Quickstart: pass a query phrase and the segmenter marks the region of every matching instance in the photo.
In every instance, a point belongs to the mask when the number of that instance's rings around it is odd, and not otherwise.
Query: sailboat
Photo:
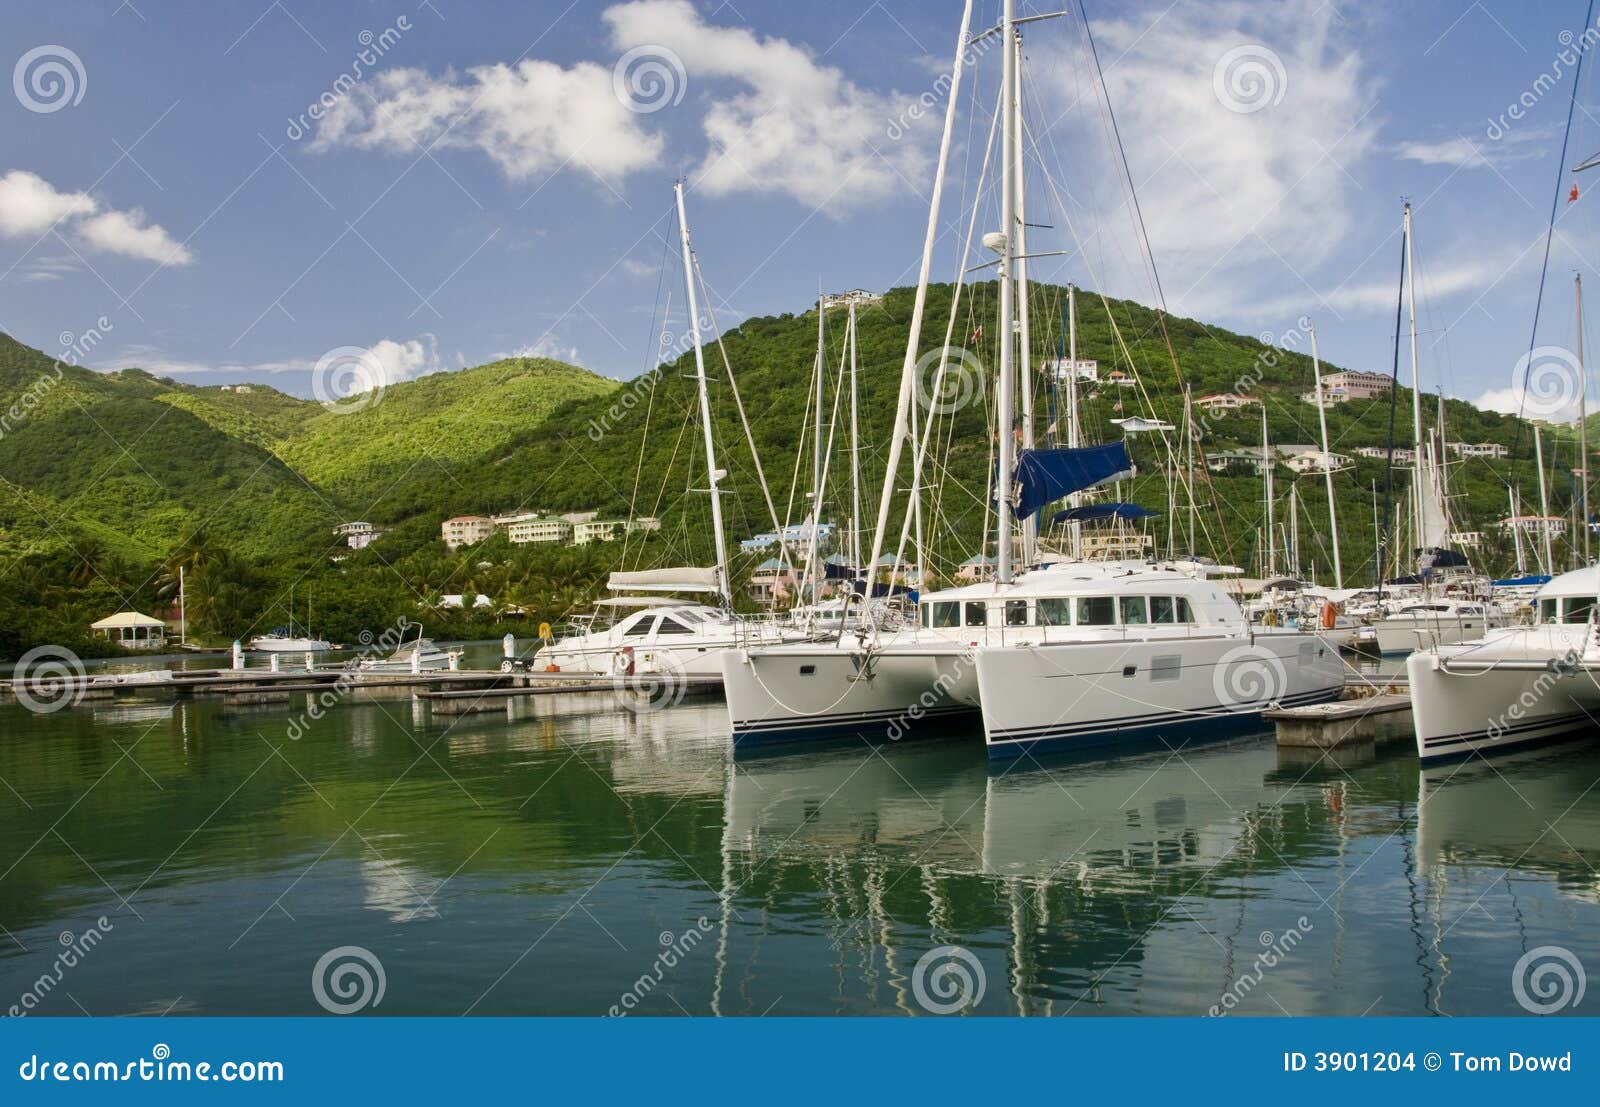
[[[254,636],[249,640],[249,649],[256,651],[270,653],[316,653],[329,651],[333,648],[330,642],[308,632],[297,634],[293,619],[293,591],[291,587],[289,599],[290,620],[287,626],[276,627],[268,633]]]
[[[899,737],[930,722],[982,724],[990,756],[1015,757],[1040,749],[1152,738],[1236,726],[1273,703],[1292,704],[1337,696],[1344,681],[1336,651],[1309,634],[1252,632],[1238,605],[1195,564],[1070,561],[1033,564],[1034,516],[1054,502],[1132,474],[1126,442],[1035,449],[1026,402],[1018,451],[1016,343],[1026,339],[1026,280],[1021,161],[1020,43],[1014,0],[1007,0],[1001,25],[1002,59],[1001,230],[983,236],[998,256],[998,357],[995,580],[920,596],[918,626],[886,633],[867,625],[832,642],[728,651],[722,663],[735,746],[771,740],[850,735]],[[883,492],[870,565],[882,549],[902,443],[910,439],[909,417],[922,315],[971,8],[963,16]],[[921,472],[921,450],[913,467],[913,495]],[[1016,565],[1018,538],[1025,557]],[[1032,353],[1022,344],[1023,367]]]
[[[1412,524],[1423,594],[1403,604],[1374,624],[1377,647],[1382,654],[1402,655],[1426,646],[1452,644],[1480,637],[1487,631],[1507,625],[1509,617],[1470,580],[1458,580],[1455,587],[1438,588],[1438,579],[1466,568],[1466,560],[1448,547],[1450,532],[1444,481],[1443,399],[1440,395],[1438,424],[1431,433],[1424,429],[1417,345],[1416,297],[1411,205],[1405,203],[1403,225],[1412,381],[1414,448],[1411,496]]]
[[[682,181],[674,185],[690,324],[696,364],[696,381],[709,488],[716,565],[610,573],[607,589],[618,594],[599,600],[596,612],[565,636],[538,649],[531,665],[540,670],[631,677],[637,674],[659,674],[679,678],[707,678],[719,675],[721,654],[732,647],[763,643],[775,643],[802,637],[800,630],[734,616],[720,484],[727,472],[718,468],[697,302],[696,272],[685,207]],[[674,598],[685,594],[710,595],[713,604]]]

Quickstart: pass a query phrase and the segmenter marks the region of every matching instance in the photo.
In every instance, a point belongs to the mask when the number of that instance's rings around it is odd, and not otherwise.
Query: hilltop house
[[[381,535],[382,531],[369,522],[361,521],[353,521],[340,524],[334,528],[334,535],[341,538],[350,549],[357,550],[364,548]]]
[[[1360,371],[1344,371],[1323,376],[1322,381],[1323,398],[1329,405],[1390,395],[1394,385],[1393,378],[1383,374]],[[1313,390],[1302,394],[1301,401],[1314,405],[1318,403],[1317,393]]]
[[[1251,397],[1229,393],[1210,395],[1198,398],[1193,403],[1203,410],[1212,413],[1219,413],[1243,408],[1258,402]]]
[[[441,525],[442,538],[447,548],[453,551],[463,546],[475,544],[490,537],[494,530],[494,524],[489,518],[473,515],[455,517],[445,520]]]
[[[1289,457],[1286,464],[1295,473],[1300,474],[1330,470],[1337,471],[1348,466],[1352,462],[1349,457],[1335,453],[1324,454],[1319,450],[1308,450]]]
[[[1451,442],[1448,448],[1463,459],[1479,458],[1490,459],[1502,459],[1508,457],[1510,452],[1509,448],[1499,443],[1482,443],[1474,444]]]

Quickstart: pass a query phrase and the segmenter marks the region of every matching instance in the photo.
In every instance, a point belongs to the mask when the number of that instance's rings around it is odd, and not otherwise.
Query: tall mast
[[[1591,540],[1589,498],[1589,453],[1587,447],[1586,406],[1587,379],[1584,363],[1583,305],[1581,286],[1581,274],[1574,273],[1575,288],[1577,339],[1579,422],[1579,463],[1583,541],[1583,566],[1591,565]]]
[[[1067,445],[1071,448],[1081,447],[1081,432],[1077,392],[1078,372],[1076,301],[1076,286],[1072,282],[1067,286],[1068,346],[1069,369],[1068,380],[1068,428]],[[1071,524],[1071,556],[1075,559],[1082,558],[1081,521],[1074,519]],[[1076,507],[1081,505],[1081,494],[1075,491],[1069,498],[1069,506]]]
[[[1424,474],[1423,425],[1419,371],[1414,258],[1412,239],[1412,208],[1407,201],[1404,207],[1404,232],[1406,251],[1407,289],[1409,305],[1409,336],[1412,376],[1414,439],[1412,505],[1416,544],[1419,551],[1423,545],[1424,529],[1422,485]]]
[[[972,9],[972,0],[966,0],[956,43],[944,125],[931,197],[919,275],[904,358],[894,426],[891,436],[869,562],[875,562],[882,551],[902,449],[906,439],[917,388],[916,373],[920,340],[945,176],[951,144]]]
[[[1263,576],[1269,578],[1275,576],[1276,554],[1276,541],[1274,517],[1273,464],[1269,440],[1268,421],[1264,399],[1262,403],[1262,454],[1264,479],[1263,488],[1265,511],[1266,550]]]
[[[1326,491],[1330,522],[1329,534],[1331,542],[1335,589],[1343,589],[1332,459],[1329,449],[1329,443],[1326,414],[1326,399],[1323,393],[1317,339],[1315,328],[1309,327],[1313,363],[1315,396],[1318,402],[1323,467],[1325,475]]]
[[[824,441],[822,427],[824,408],[824,380],[827,369],[825,345],[825,326],[826,296],[819,291],[818,302],[818,328],[817,335],[813,473],[809,546],[809,564],[811,600],[813,606],[820,602],[820,583],[822,572],[820,561],[820,527],[821,519]]]
[[[1541,519],[1540,524],[1544,554],[1544,572],[1554,576],[1555,568],[1549,520],[1549,511],[1548,494],[1542,446],[1542,437],[1539,426],[1532,427],[1536,454],[1536,465],[1538,470]]]
[[[1001,34],[1003,43],[1002,90],[1001,226],[998,273],[999,293],[997,428],[999,432],[996,487],[997,509],[997,561],[996,582],[1002,586],[1013,582],[1012,532],[1013,528],[1012,480],[1015,457],[1014,427],[1015,383],[1013,356],[1015,338],[1012,261],[1018,227],[1016,217],[1016,53],[1012,45],[1015,32],[1015,0],[1004,0]]]
[[[690,239],[685,210],[683,184],[680,179],[675,185],[676,203],[680,226],[680,240],[685,280],[688,312],[695,354],[697,387],[703,430],[716,555],[716,584],[719,596],[724,605],[731,608],[732,602],[719,485],[722,474],[717,467],[704,356],[698,319],[698,310]]]
[[[861,570],[860,526],[861,520],[861,490],[859,456],[857,341],[855,304],[853,298],[849,306],[847,338],[849,342],[849,391],[850,409],[852,513],[851,524],[850,556],[857,571]]]
[[[1012,48],[1014,53],[1013,88],[1015,96],[1013,108],[1015,214],[1016,242],[1014,251],[1017,289],[1017,332],[1019,351],[1017,369],[1021,416],[1022,448],[1031,450],[1034,446],[1033,397],[1028,288],[1024,158],[1025,144],[1020,90],[1022,61],[1022,40],[1020,32],[1014,32]],[[1038,522],[1038,516],[1034,515],[1025,520],[1022,530],[1024,566],[1033,564]]]
[[[1507,486],[1508,498],[1509,518],[1513,520],[1511,528],[1514,544],[1516,568],[1518,575],[1525,575],[1527,570],[1521,530],[1513,521],[1519,516],[1517,498],[1511,485]]]

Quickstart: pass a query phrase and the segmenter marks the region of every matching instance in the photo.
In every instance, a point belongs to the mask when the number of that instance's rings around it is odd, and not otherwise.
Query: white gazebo
[[[91,630],[127,649],[155,649],[164,647],[166,642],[166,628],[162,621],[137,612],[128,611],[115,614],[92,624]]]

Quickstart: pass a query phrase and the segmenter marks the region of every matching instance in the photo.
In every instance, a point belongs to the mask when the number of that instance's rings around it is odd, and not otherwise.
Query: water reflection
[[[56,934],[105,913],[117,929],[40,1013],[132,1013],[174,1001],[196,1013],[316,1014],[306,974],[327,948],[356,943],[381,956],[390,980],[382,1014],[602,1014],[628,994],[638,1014],[928,1013],[917,965],[938,946],[967,950],[984,982],[975,1014],[1071,1014],[1518,1014],[1508,974],[1523,952],[1554,943],[1599,966],[1600,758],[1581,746],[1420,773],[1406,750],[1304,762],[1257,736],[1118,759],[990,767],[978,743],[959,741],[729,758],[720,703],[633,714],[594,698],[549,695],[479,715],[441,716],[403,700],[342,705],[291,740],[288,707],[225,711],[210,701],[97,705],[44,717],[0,705],[0,852],[0,989],[19,994],[38,976]],[[709,936],[637,996],[665,940],[699,930]]]

